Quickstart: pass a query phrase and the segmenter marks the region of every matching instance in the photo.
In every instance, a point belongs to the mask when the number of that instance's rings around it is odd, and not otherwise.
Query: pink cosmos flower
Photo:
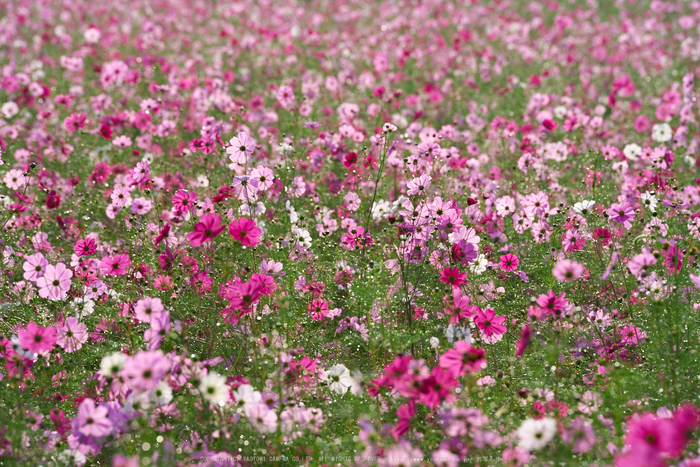
[[[293,90],[288,86],[284,85],[279,87],[276,96],[278,100],[283,107],[288,109],[295,104],[295,98]]]
[[[431,184],[431,177],[427,175],[423,175],[408,182],[407,186],[409,195],[420,195],[424,194]]]
[[[251,156],[255,149],[255,141],[245,132],[239,132],[237,136],[232,138],[230,141],[231,146],[227,147],[225,151],[229,154],[229,158],[233,163],[246,164],[247,159]]]
[[[46,351],[50,351],[55,346],[57,339],[57,331],[55,327],[46,327],[46,328],[38,326],[37,323],[32,321],[27,324],[26,328],[21,329],[18,331],[19,343],[22,348],[27,350],[32,353],[40,353]]]
[[[36,253],[26,257],[26,261],[23,265],[24,273],[23,277],[27,280],[35,282],[36,281],[45,274],[46,269],[48,265],[48,260],[44,257],[42,253]]]
[[[108,416],[108,409],[104,406],[95,406],[95,401],[90,398],[86,398],[80,405],[77,413],[73,421],[73,427],[75,431],[87,436],[100,437],[108,435],[112,430],[112,423]]]
[[[484,349],[474,348],[466,341],[456,341],[454,349],[449,350],[439,357],[439,366],[451,372],[455,377],[462,376],[468,371],[473,374],[487,367],[487,363],[484,357]]]
[[[46,273],[35,282],[40,289],[38,294],[43,298],[47,298],[51,300],[65,300],[67,296],[67,292],[71,286],[71,278],[73,274],[71,270],[67,268],[65,264],[59,262],[56,266],[50,265],[46,266]]]
[[[260,191],[264,191],[272,187],[274,183],[274,174],[272,170],[266,167],[257,167],[252,170],[250,175],[251,181]]]
[[[257,245],[259,242],[258,237],[263,233],[256,224],[254,220],[242,217],[240,219],[232,221],[229,227],[229,233],[234,239],[241,242],[243,246],[247,246],[248,247]]]
[[[193,247],[197,247],[203,243],[208,242],[212,240],[224,231],[225,227],[221,225],[221,216],[208,213],[202,216],[200,222],[195,225],[194,231],[187,234],[187,237]]]
[[[645,270],[649,267],[654,265],[657,261],[654,255],[648,252],[649,251],[644,251],[643,253],[636,255],[628,261],[627,266],[631,274],[638,278],[644,269]]]
[[[456,288],[458,288],[463,284],[467,283],[466,278],[466,273],[460,273],[457,267],[451,269],[447,267],[441,271],[440,281],[446,284],[449,284]]]
[[[268,407],[264,402],[260,401],[252,404],[247,404],[245,408],[246,415],[253,426],[261,432],[273,433],[277,430],[278,420],[276,412]]]
[[[648,118],[646,116],[640,115],[635,118],[635,119],[633,124],[634,128],[637,132],[642,133],[646,132],[650,127],[650,123]]]
[[[144,339],[148,341],[147,350],[156,350],[160,345],[165,336],[169,333],[171,328],[169,312],[165,311],[153,317],[150,323],[152,327],[144,332]]]
[[[138,319],[142,322],[151,323],[153,318],[158,316],[164,312],[164,307],[160,298],[145,297],[137,302],[134,309],[137,320]]]
[[[86,342],[88,337],[87,328],[85,324],[79,322],[77,318],[71,317],[67,317],[63,325],[58,328],[57,333],[58,336],[57,341],[58,345],[68,353],[81,349],[82,344]]]
[[[700,289],[700,275],[698,275],[690,274],[690,278],[696,289]]]
[[[566,259],[560,259],[555,265],[552,271],[552,273],[555,279],[561,282],[566,282],[578,279],[583,275],[585,270],[584,266],[577,262]]]
[[[138,162],[133,170],[132,178],[135,183],[139,183],[148,177],[150,173],[150,168],[148,162],[142,161],[143,162]]]
[[[116,207],[120,208],[129,205],[131,202],[131,194],[128,188],[124,187],[116,187],[111,195],[112,204]]]
[[[473,318],[475,323],[484,334],[489,337],[493,335],[499,335],[503,334],[507,331],[506,327],[502,325],[506,318],[505,316],[495,316],[495,311],[491,309],[481,310],[480,307],[477,311],[477,316]]]
[[[635,216],[634,208],[630,205],[626,203],[622,205],[615,203],[614,202],[606,212],[610,220],[622,224],[626,229],[630,229]]]
[[[91,255],[95,253],[97,246],[95,239],[91,238],[87,238],[85,239],[79,239],[76,243],[74,247],[74,252],[78,257]]]
[[[106,256],[102,258],[99,267],[104,274],[118,276],[126,274],[131,262],[128,255],[124,254],[117,254],[112,257]]]
[[[645,340],[647,335],[644,331],[637,327],[631,325],[627,325],[620,329],[620,333],[623,343],[627,344],[636,345]]]
[[[283,268],[283,263],[272,260],[263,259],[260,266],[260,271],[267,274],[272,275],[285,275],[281,272]]]
[[[176,211],[181,213],[185,213],[194,208],[195,201],[197,200],[198,196],[196,192],[189,192],[185,190],[180,189],[174,194],[172,201],[174,205]]]
[[[499,268],[503,271],[507,272],[511,271],[516,270],[519,263],[519,260],[517,256],[512,254],[501,255],[500,259]]]
[[[74,113],[64,119],[63,126],[66,131],[74,132],[81,128],[85,127],[86,123],[87,115],[84,113]]]
[[[160,381],[170,369],[170,364],[161,351],[140,351],[125,362],[123,372],[130,387],[142,390],[151,390],[157,386]]]

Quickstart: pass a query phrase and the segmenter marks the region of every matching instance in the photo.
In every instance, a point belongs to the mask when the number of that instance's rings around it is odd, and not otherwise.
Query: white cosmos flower
[[[92,299],[87,297],[81,298],[76,298],[69,304],[76,312],[76,317],[81,318],[87,316],[93,313],[95,309],[95,303]]]
[[[296,241],[300,245],[304,248],[310,248],[312,243],[312,239],[309,231],[303,228],[300,228],[295,225],[293,225],[291,230],[292,236]]]
[[[559,119],[563,119],[566,115],[568,111],[566,107],[562,106],[558,106],[554,108],[554,113],[555,117]]]
[[[657,142],[663,143],[671,140],[673,136],[673,132],[671,126],[667,123],[661,123],[659,124],[655,124],[652,128],[652,139]]]
[[[484,254],[479,254],[474,262],[469,264],[469,268],[472,273],[479,275],[486,271],[488,263],[488,260]]]
[[[557,431],[557,424],[555,420],[551,418],[545,418],[538,420],[530,418],[523,422],[517,431],[518,441],[519,446],[529,451],[540,449],[548,444],[553,438]]]
[[[585,200],[584,201],[578,202],[574,204],[573,208],[574,212],[578,213],[579,214],[584,214],[591,210],[595,205],[595,201]]]
[[[153,391],[153,398],[157,405],[167,405],[173,398],[172,394],[172,390],[170,386],[166,381],[162,380],[156,387]]]
[[[448,325],[445,332],[446,339],[452,344],[456,341],[465,341],[471,344],[472,341],[471,336],[471,331],[468,327],[462,326],[456,327],[453,325]]]
[[[122,370],[126,361],[127,356],[120,352],[116,352],[108,356],[103,357],[100,364],[100,371],[103,376],[108,377],[112,376]]]
[[[656,212],[656,209],[658,205],[658,200],[655,195],[651,193],[647,190],[645,193],[641,195],[641,199],[644,205],[645,206],[649,208],[652,212]]]
[[[642,148],[638,145],[634,143],[630,143],[625,146],[623,150],[624,155],[630,160],[635,161],[638,159],[642,152]]]
[[[355,383],[354,379],[351,376],[349,369],[342,364],[336,364],[329,369],[326,373],[326,377],[330,385],[330,390],[339,394],[345,394]]]
[[[58,460],[63,464],[70,465],[81,466],[85,464],[87,460],[86,456],[76,449],[67,449],[58,454]]]
[[[229,402],[229,388],[226,383],[226,378],[214,372],[210,372],[202,378],[199,385],[199,389],[203,398],[213,404],[225,403]]]

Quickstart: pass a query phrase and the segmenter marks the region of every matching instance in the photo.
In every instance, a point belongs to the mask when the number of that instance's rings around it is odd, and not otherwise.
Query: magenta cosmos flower
[[[499,268],[503,271],[507,272],[511,271],[516,270],[519,264],[519,260],[517,256],[512,254],[501,255],[500,259]]]
[[[44,257],[42,253],[36,253],[33,255],[27,256],[24,264],[23,265],[24,273],[23,277],[27,280],[34,282],[36,281],[45,274],[46,268],[49,265],[48,260]]]
[[[187,234],[187,237],[193,247],[197,247],[203,243],[210,241],[219,235],[224,231],[225,227],[221,225],[221,216],[208,213],[202,216],[199,223],[195,224],[194,231]]]
[[[496,316],[494,310],[490,309],[482,310],[478,308],[476,317],[474,317],[474,322],[485,335],[489,337],[495,334],[499,335],[503,334],[507,331],[506,327],[502,325],[506,318],[505,316]]]
[[[487,367],[487,363],[484,357],[484,349],[474,348],[466,341],[456,341],[454,349],[450,349],[441,356],[439,360],[439,366],[451,372],[455,377],[464,375],[468,371],[473,374]]]
[[[22,348],[34,353],[40,353],[45,351],[49,351],[55,346],[57,339],[57,332],[55,327],[46,327],[46,328],[39,326],[34,322],[29,322],[25,328],[18,331],[19,343]]]
[[[67,296],[67,292],[71,286],[72,271],[66,267],[64,263],[59,263],[55,266],[51,265],[46,266],[46,272],[43,277],[38,278],[36,283],[39,288],[39,295],[43,298],[47,298],[51,300],[64,300]]]
[[[57,329],[57,342],[60,347],[64,349],[67,353],[71,353],[81,348],[82,344],[86,342],[88,337],[87,328],[85,324],[79,322],[77,318],[72,317],[68,317],[62,326]]]
[[[328,312],[329,310],[327,301],[322,299],[314,299],[308,307],[308,311],[314,321],[319,321],[328,316]]]
[[[553,291],[549,290],[548,294],[541,294],[536,301],[536,304],[539,309],[540,315],[535,318],[543,318],[551,314],[555,314],[558,316],[568,304],[568,300],[565,299],[566,293],[563,292],[560,296],[555,295]]]
[[[256,246],[259,242],[258,237],[263,233],[256,224],[254,220],[242,217],[240,219],[232,221],[229,227],[229,233],[234,239],[241,242],[245,246]]]
[[[180,213],[185,213],[194,207],[195,202],[198,197],[196,192],[189,192],[185,190],[180,189],[174,194],[172,201],[174,205],[175,210]]]
[[[683,261],[684,256],[681,250],[675,245],[671,245],[668,249],[664,254],[665,259],[663,264],[667,267],[669,274],[678,274],[683,264],[682,259]]]
[[[82,402],[76,415],[73,421],[74,428],[80,433],[87,436],[99,437],[108,435],[112,429],[112,424],[108,417],[108,409],[103,406],[96,406],[93,399],[87,398]]]
[[[466,273],[460,273],[457,267],[451,269],[446,266],[441,272],[440,281],[446,284],[449,284],[456,288],[458,288],[463,284],[467,283],[466,278]]]
[[[102,258],[99,267],[104,274],[118,276],[126,274],[128,268],[131,264],[131,260],[130,260],[128,255],[124,254],[117,254],[112,257],[106,256]]]

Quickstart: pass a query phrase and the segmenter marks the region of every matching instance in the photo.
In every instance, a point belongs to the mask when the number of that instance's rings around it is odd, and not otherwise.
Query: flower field
[[[0,466],[535,466],[700,467],[700,124],[700,1],[555,0],[297,0],[225,1],[203,0],[4,0],[0,22]]]

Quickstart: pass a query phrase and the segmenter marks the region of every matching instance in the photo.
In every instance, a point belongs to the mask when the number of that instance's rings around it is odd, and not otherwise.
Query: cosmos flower
[[[499,268],[503,271],[508,272],[516,270],[519,263],[520,262],[517,256],[512,254],[501,255],[500,259]]]
[[[103,274],[117,276],[125,275],[131,263],[128,255],[124,254],[117,254],[112,257],[104,256],[101,260],[99,267]]]
[[[23,278],[29,281],[35,282],[45,274],[47,266],[49,265],[48,260],[44,257],[42,253],[39,252],[26,257],[26,260],[23,266],[24,271]]]
[[[474,348],[466,341],[456,341],[454,349],[450,349],[440,356],[438,365],[446,370],[451,371],[454,376],[461,376],[469,372],[473,374],[486,368],[487,363],[484,357],[484,349]]]
[[[259,241],[258,237],[263,233],[256,224],[254,220],[242,217],[237,220],[232,221],[229,227],[229,233],[235,240],[240,241],[243,246],[249,247],[257,245]]]
[[[552,270],[552,273],[555,279],[561,282],[566,282],[578,279],[583,275],[585,270],[584,266],[579,263],[578,262],[566,259],[559,259]]]
[[[225,230],[225,226],[221,224],[221,216],[207,213],[202,216],[199,223],[195,224],[194,231],[187,234],[187,237],[190,243],[194,247],[200,246],[203,243],[211,241]]]
[[[246,406],[245,410],[246,416],[252,425],[261,432],[269,433],[273,433],[277,430],[278,422],[278,418],[276,412],[272,410],[264,403],[260,402],[257,402]]]
[[[557,424],[555,420],[551,418],[544,418],[537,420],[530,418],[524,421],[517,430],[518,446],[529,451],[541,449],[551,442],[557,431]]]
[[[341,364],[336,364],[329,369],[326,373],[326,376],[329,383],[329,388],[330,390],[339,394],[344,394],[351,388],[354,383],[353,379],[348,368]]]
[[[209,371],[201,380],[198,387],[202,397],[210,403],[218,405],[227,403],[229,400],[229,389],[226,383],[226,378],[214,372]]]
[[[451,285],[456,288],[458,288],[463,284],[467,283],[466,278],[466,273],[460,273],[457,267],[451,269],[446,267],[441,272],[440,281],[446,284]]]
[[[506,316],[496,316],[494,310],[490,309],[483,310],[479,308],[477,311],[477,315],[473,320],[478,327],[486,336],[499,335],[503,334],[507,331],[506,327],[501,324],[505,322]]]
[[[156,387],[159,382],[170,368],[170,364],[160,351],[140,351],[126,361],[123,371],[128,385],[133,388],[143,390],[151,390]]]
[[[621,205],[614,202],[606,212],[610,220],[622,224],[626,229],[630,229],[632,226],[632,221],[634,220],[635,214],[633,207],[628,204]]]
[[[108,416],[108,409],[101,405],[96,407],[94,399],[88,398],[82,401],[78,408],[78,412],[73,421],[73,429],[87,436],[100,437],[108,435],[112,431],[113,425]]]
[[[160,298],[145,297],[145,298],[138,300],[134,308],[136,318],[142,322],[150,323],[152,319],[164,312],[164,307]]]
[[[85,324],[79,322],[77,318],[73,317],[68,317],[62,325],[57,330],[57,344],[68,353],[71,353],[82,348],[82,344],[86,342],[88,338],[87,327]]]
[[[40,327],[37,323],[32,321],[27,324],[25,328],[20,329],[18,332],[20,346],[32,353],[39,353],[51,351],[57,342],[57,331],[55,327]]]
[[[67,297],[67,292],[71,286],[71,278],[73,275],[72,271],[66,267],[64,263],[59,263],[55,266],[51,265],[46,266],[46,271],[44,275],[36,280],[36,283],[39,288],[39,295],[43,298],[47,298],[51,300],[65,300]]]

